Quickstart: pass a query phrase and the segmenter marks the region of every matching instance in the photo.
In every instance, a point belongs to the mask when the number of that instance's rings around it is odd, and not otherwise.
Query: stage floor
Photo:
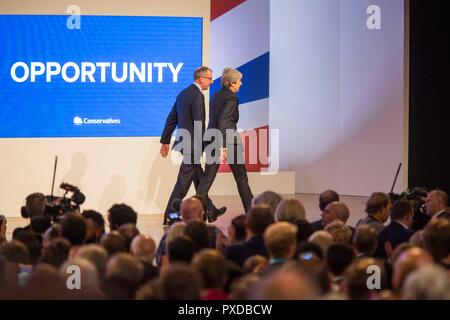
[[[222,230],[226,235],[228,226],[230,223],[231,219],[238,215],[243,213],[243,208],[239,196],[211,196],[214,202],[217,207],[226,206],[227,210],[226,214],[220,217],[214,224]],[[142,234],[149,235],[158,242],[164,232],[162,224],[163,218],[163,214],[140,214],[138,217],[138,228]],[[366,215],[364,211],[365,203],[368,197],[350,196],[341,196],[341,201],[347,204],[350,210],[350,216],[348,224],[354,226],[358,221]],[[318,207],[318,194],[296,194],[294,195],[284,195],[284,198],[290,198],[294,197],[302,202],[305,208],[307,220],[311,222],[320,218],[320,211]],[[20,217],[9,217],[7,220],[7,238],[11,239],[12,232],[15,228],[27,225],[28,221]]]

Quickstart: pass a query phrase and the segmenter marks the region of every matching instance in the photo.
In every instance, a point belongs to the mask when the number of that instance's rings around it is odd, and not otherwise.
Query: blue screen
[[[70,29],[67,25],[68,16],[50,15],[0,15],[0,138],[45,137],[97,137],[160,136],[167,116],[179,92],[193,81],[193,72],[202,62],[202,18],[115,16],[80,16],[80,29]]]

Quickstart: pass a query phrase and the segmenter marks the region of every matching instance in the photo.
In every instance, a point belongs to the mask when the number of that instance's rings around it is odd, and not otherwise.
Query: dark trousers
[[[193,182],[196,189],[197,190],[203,170],[200,164],[188,164],[182,163],[180,167],[176,183],[170,197],[168,202],[166,208],[164,215],[164,223],[167,223],[168,214],[175,211],[172,208],[172,204],[175,199],[179,199],[181,200],[185,197],[189,190],[192,182]]]
[[[230,167],[237,185],[238,191],[246,214],[251,206],[251,202],[253,198],[253,195],[249,186],[247,172],[241,156],[238,152],[242,152],[242,148],[235,148],[235,160],[228,163]],[[211,164],[206,164],[205,171],[201,177],[199,185],[196,189],[198,195],[203,196],[207,195],[213,183],[217,173],[220,165],[218,161],[214,161],[216,162]],[[241,161],[237,161],[238,158]]]

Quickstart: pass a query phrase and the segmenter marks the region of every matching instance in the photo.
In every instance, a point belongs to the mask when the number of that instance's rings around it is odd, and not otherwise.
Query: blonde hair
[[[278,205],[275,212],[275,217],[277,221],[284,221],[293,223],[298,220],[305,219],[305,209],[302,203],[296,199],[286,199],[281,201]]]
[[[268,252],[272,257],[277,258],[282,257],[288,253],[292,245],[296,245],[296,241],[297,227],[291,223],[285,222],[277,222],[277,223],[270,225],[266,230],[264,234],[264,242]]]
[[[236,82],[241,79],[242,79],[243,75],[241,72],[235,69],[226,67],[223,71],[223,72],[221,80],[221,85],[223,88],[226,87],[230,87],[231,84]]]

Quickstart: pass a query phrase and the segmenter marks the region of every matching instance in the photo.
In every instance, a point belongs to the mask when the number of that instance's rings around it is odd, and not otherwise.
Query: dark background
[[[450,194],[450,11],[447,1],[438,1],[410,0],[410,53],[409,136],[409,187],[421,187],[434,188],[438,187]]]

